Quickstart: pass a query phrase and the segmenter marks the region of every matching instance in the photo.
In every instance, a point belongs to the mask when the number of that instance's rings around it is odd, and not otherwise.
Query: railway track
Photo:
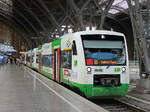
[[[93,100],[92,102],[96,103],[98,105],[111,112],[147,112],[147,111],[135,106],[131,104],[128,104],[128,103],[113,99],[109,100]]]

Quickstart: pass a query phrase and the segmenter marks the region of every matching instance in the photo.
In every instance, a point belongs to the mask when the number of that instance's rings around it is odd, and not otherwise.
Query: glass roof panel
[[[117,14],[118,13],[122,10],[124,9],[124,10],[128,9],[128,5],[126,1],[127,0],[115,0],[113,4],[111,5],[114,6],[120,7],[120,10],[115,9],[111,9],[110,8],[109,13],[113,14]]]
[[[121,12],[119,11],[114,9],[110,9],[109,12],[109,13],[114,14]]]
[[[128,7],[128,5],[126,1],[122,1],[124,2],[121,2],[117,5],[125,9],[129,8]]]

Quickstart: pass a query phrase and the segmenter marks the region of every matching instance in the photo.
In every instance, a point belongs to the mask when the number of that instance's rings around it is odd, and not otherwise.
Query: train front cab
[[[128,67],[128,55],[126,43],[125,38],[122,34],[122,36],[113,34],[109,35],[105,34],[97,35],[98,34],[94,35],[85,35],[81,36],[84,50],[85,58],[85,68],[87,71],[83,74],[90,75],[91,75],[91,79],[92,85],[89,84],[89,85],[85,87],[87,88],[86,93],[88,97],[94,97],[94,98],[103,96],[102,97],[107,96],[105,97],[123,96],[127,93],[128,89],[129,80]]]
[[[98,34],[92,34],[86,35],[82,34],[80,35],[76,35],[75,34],[76,38],[74,38],[73,45],[74,43],[75,41],[76,47],[75,49],[72,45],[72,56],[70,69],[65,69],[63,70],[64,74],[64,81],[72,86],[77,87],[86,97],[91,98],[100,98],[111,97],[111,98],[115,96],[116,97],[123,96],[127,93],[129,85],[128,63],[128,55],[126,43],[124,35],[114,35],[116,34],[111,35],[103,34],[104,35]]]

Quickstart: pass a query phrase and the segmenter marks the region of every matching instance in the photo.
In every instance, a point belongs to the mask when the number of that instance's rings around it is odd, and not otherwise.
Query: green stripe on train
[[[52,47],[53,49],[56,45],[57,46],[61,44],[61,39],[59,39],[52,42]]]
[[[122,84],[121,86],[113,87],[94,87],[93,84],[81,84],[69,81],[70,80],[65,80],[63,76],[63,70],[61,67],[60,71],[61,75],[61,82],[65,83],[66,84],[76,88],[82,92],[80,93],[82,93],[87,97],[89,98],[96,97],[94,98],[99,97],[103,96],[101,97],[108,96],[125,96],[128,91],[129,85],[130,84]],[[52,78],[52,74],[48,73],[43,71],[42,74],[47,77],[51,79]]]
[[[91,84],[81,84],[68,81],[64,81],[64,83],[69,85],[73,87],[78,87],[78,88],[86,97],[90,98],[94,97],[109,96],[125,96],[128,91],[129,85],[130,84],[122,84],[121,86],[113,87],[95,87]]]
[[[51,79],[52,79],[52,74],[48,73],[49,72],[42,71],[41,73],[45,76]]]

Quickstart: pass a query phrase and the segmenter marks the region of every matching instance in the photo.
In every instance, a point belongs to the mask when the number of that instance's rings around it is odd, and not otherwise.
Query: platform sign
[[[24,54],[26,52],[24,51],[20,51],[19,54]]]

